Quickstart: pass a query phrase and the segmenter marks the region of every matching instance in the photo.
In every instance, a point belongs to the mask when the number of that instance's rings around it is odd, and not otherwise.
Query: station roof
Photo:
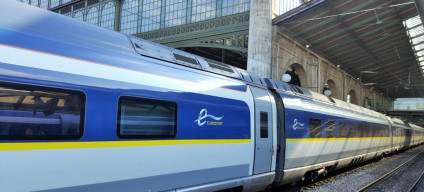
[[[314,0],[273,19],[273,23],[282,33],[290,35],[299,40],[302,44],[309,45],[309,48],[325,57],[332,62],[354,77],[360,79],[366,86],[374,86],[377,91],[391,98],[414,97],[424,97],[424,78],[422,65],[424,65],[423,50],[424,32],[422,23],[415,2],[411,0]],[[405,25],[407,20],[410,25]]]

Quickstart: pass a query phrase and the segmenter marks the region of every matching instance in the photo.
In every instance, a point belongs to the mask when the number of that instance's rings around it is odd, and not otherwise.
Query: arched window
[[[342,98],[339,98],[337,87],[335,82],[331,79],[327,80],[327,81],[324,87],[324,88],[323,92],[324,91],[327,89],[329,89],[331,91],[331,95],[330,96],[334,98],[340,99]]]
[[[285,73],[288,74],[291,76],[290,84],[296,85],[300,87],[308,87],[307,75],[305,70],[304,70],[303,66],[297,63],[290,65]]]
[[[76,12],[73,16],[73,18],[79,20],[83,21],[83,15],[82,11],[80,11]]]
[[[97,7],[93,7],[91,8],[90,8],[87,14],[86,18],[86,22],[93,24],[99,25],[98,24],[99,16],[99,12]]]
[[[203,1],[198,0],[194,0],[193,2],[192,0],[192,12],[191,23],[196,22],[214,18],[216,17],[216,0],[201,0]]]
[[[129,34],[136,34],[138,25],[137,26],[138,20],[139,4],[139,0],[126,0],[123,4],[122,8],[121,17],[121,24],[120,28],[122,33]]]
[[[38,1],[39,0],[31,0],[30,3],[31,5],[39,7],[37,6],[39,6]]]
[[[161,1],[153,0],[145,0],[143,1],[142,10],[142,23],[141,32],[145,32],[160,29],[160,25],[161,7]]]
[[[185,0],[166,0],[165,9],[165,27],[171,27],[179,25],[182,25],[186,23],[187,5],[187,1]]]
[[[115,3],[113,2],[108,2],[107,4],[103,6],[102,14],[101,19],[101,26],[105,28],[111,29],[113,30],[114,28],[115,20]]]
[[[350,90],[347,96],[347,102],[350,103],[358,105],[356,104],[358,104],[356,94],[354,90]]]
[[[48,7],[48,0],[40,0],[40,4],[39,7],[45,9],[49,8]]]
[[[222,3],[222,16],[230,15],[248,11],[250,10],[250,0],[223,0]]]
[[[51,8],[53,8],[59,6],[60,1],[58,0],[51,0],[50,7]]]
[[[62,0],[62,5],[68,3],[72,1],[73,0]]]

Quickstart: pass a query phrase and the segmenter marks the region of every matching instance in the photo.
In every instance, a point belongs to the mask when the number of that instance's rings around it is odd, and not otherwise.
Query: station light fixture
[[[362,84],[362,75],[363,73],[370,74],[374,74],[378,72],[370,71],[360,71],[360,75],[359,80]]]

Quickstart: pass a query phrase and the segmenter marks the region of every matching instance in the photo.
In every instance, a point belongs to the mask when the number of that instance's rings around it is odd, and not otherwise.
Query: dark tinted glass
[[[51,88],[36,86],[9,84],[0,84],[0,139],[5,140],[50,140],[73,139],[77,139],[81,137],[83,132],[83,124],[85,100],[85,95],[81,92],[62,89]]]
[[[339,137],[347,137],[348,132],[346,124],[343,122],[339,122]]]
[[[354,124],[349,124],[349,137],[356,137],[356,125]]]
[[[170,138],[175,137],[177,124],[177,104],[174,102],[141,98],[127,97],[122,97],[119,99],[118,118],[118,137],[123,138]]]
[[[326,121],[325,128],[326,133],[326,137],[329,138],[336,137],[337,135],[336,133],[337,129],[336,131],[335,121]]]
[[[322,136],[322,131],[321,120],[317,119],[310,119],[309,122],[309,129],[310,137],[313,138],[321,138]]]
[[[268,138],[268,113],[266,112],[262,112],[261,110],[260,115],[260,137],[263,138]]]

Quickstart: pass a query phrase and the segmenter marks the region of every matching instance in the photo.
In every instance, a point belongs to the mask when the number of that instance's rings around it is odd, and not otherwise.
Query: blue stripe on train
[[[88,77],[37,69],[4,64],[0,64],[0,81],[7,82],[11,82],[77,90],[81,90],[86,94],[87,98],[84,137],[83,135],[82,141],[110,141],[117,140],[116,133],[118,99],[122,95],[173,101],[178,104],[178,126],[176,139],[250,139],[250,112],[248,106],[243,101],[211,96],[194,93],[182,92],[146,86]],[[59,83],[65,81],[67,83]]]
[[[322,132],[322,137],[326,137],[325,128],[325,122],[328,120],[335,121],[337,128],[338,126],[338,122],[343,122],[349,124],[356,124],[354,125],[360,124],[372,126],[376,126],[387,127],[387,124],[380,124],[372,123],[362,120],[331,115],[300,110],[288,108],[286,108],[285,111],[286,128],[287,138],[310,138],[309,133],[309,119],[317,119],[321,120]],[[355,126],[355,130],[358,128]],[[338,133],[338,127],[337,129],[337,135]]]

